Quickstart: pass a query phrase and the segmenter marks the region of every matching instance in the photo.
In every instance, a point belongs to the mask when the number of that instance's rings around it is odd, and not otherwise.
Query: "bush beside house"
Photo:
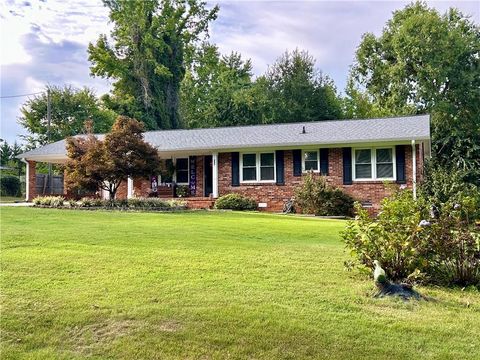
[[[255,200],[236,193],[232,193],[220,197],[216,200],[215,204],[215,208],[218,209],[241,210],[257,210],[257,204]]]
[[[302,212],[306,214],[312,214],[320,216],[353,216],[353,209],[354,199],[340,189],[333,187],[327,183],[325,177],[321,176],[316,176],[311,172],[306,175],[302,184],[295,190],[295,206],[301,209]]]
[[[478,190],[467,194],[457,194],[454,201],[448,200],[440,204],[436,204],[423,194],[415,201],[410,190],[400,190],[390,197],[384,200],[378,217],[374,218],[357,203],[355,207],[357,215],[354,221],[349,222],[342,234],[343,239],[356,260],[348,265],[360,265],[373,269],[373,261],[379,259],[390,280],[456,285],[480,285],[480,194]]]

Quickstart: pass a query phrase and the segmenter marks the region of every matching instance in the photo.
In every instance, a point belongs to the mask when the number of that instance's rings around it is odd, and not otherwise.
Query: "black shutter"
[[[350,147],[346,147],[344,148],[343,149],[343,184],[348,185],[352,184],[352,150]]]
[[[293,159],[293,175],[296,176],[301,176],[302,174],[302,167],[301,154],[301,150],[294,150],[292,151]]]
[[[397,183],[403,184],[406,183],[406,179],[405,158],[405,146],[403,145],[397,145],[395,149],[396,153],[396,173]]]
[[[282,150],[278,150],[275,152],[276,164],[276,184],[279,185],[284,185],[284,151]]]
[[[326,176],[328,175],[329,161],[329,149],[327,148],[321,148],[319,154],[320,152],[320,171],[321,175]]]
[[[240,178],[239,165],[239,152],[232,152],[231,155],[231,161],[232,181],[232,186],[238,186],[240,185],[240,181],[239,176]]]

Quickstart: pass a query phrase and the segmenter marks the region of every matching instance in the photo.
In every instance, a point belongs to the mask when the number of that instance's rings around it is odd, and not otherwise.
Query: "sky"
[[[379,35],[387,20],[391,18],[392,12],[405,6],[409,1],[222,1],[208,2],[208,7],[219,3],[220,9],[218,18],[210,27],[210,41],[217,44],[221,52],[227,54],[234,50],[252,60],[254,75],[261,75],[284,51],[298,48],[307,51],[316,58],[317,67],[333,79],[340,92],[345,88],[349,68],[353,62],[355,50],[360,42],[362,34],[369,32]],[[87,49],[89,42],[95,42],[100,34],[108,34],[112,25],[109,21],[107,9],[103,7],[101,0],[3,0],[0,9],[0,91],[1,97],[41,92],[46,84],[62,86],[67,84],[79,88],[86,86],[93,88],[99,96],[108,92],[111,86],[111,81],[90,76]],[[27,132],[17,123],[21,106],[29,97],[3,97],[0,104],[0,137],[10,142],[21,141],[19,136]],[[428,1],[428,5],[436,8],[442,13],[453,5],[469,16],[480,25],[480,1],[458,1]]]

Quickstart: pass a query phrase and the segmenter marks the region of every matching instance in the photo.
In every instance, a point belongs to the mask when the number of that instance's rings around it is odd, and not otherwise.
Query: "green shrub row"
[[[0,179],[0,195],[3,196],[10,196],[14,197],[21,196],[21,184],[19,179],[17,176],[1,174]]]
[[[37,197],[33,199],[33,203],[35,206],[39,206],[50,207],[59,208],[64,206],[65,198],[61,196],[44,196],[42,197]]]
[[[115,209],[131,209],[146,210],[150,209],[155,210],[161,210],[186,209],[186,202],[179,200],[170,200],[166,201],[156,198],[144,198],[138,197],[127,199],[106,200],[97,198],[91,198],[85,197],[78,201],[74,200],[65,201],[64,197],[58,196],[48,196],[44,197],[38,197],[33,200],[34,205],[37,206],[61,208],[92,208]]]
[[[257,210],[257,204],[255,200],[236,193],[232,193],[220,197],[216,200],[215,204],[215,208],[218,209],[241,210]]]

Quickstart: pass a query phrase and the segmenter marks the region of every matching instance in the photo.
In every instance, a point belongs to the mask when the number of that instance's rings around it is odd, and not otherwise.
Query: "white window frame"
[[[302,150],[302,172],[305,173],[308,171],[316,173],[320,173],[320,152],[317,148],[317,150]],[[316,152],[317,154],[317,170],[306,170],[305,165],[305,153],[308,152]]]
[[[275,151],[263,151],[261,152],[248,152],[240,153],[240,183],[244,184],[253,183],[276,183],[276,155]],[[260,180],[261,168],[260,164],[261,158],[260,154],[273,154],[273,162],[274,176],[273,180]],[[256,180],[243,180],[243,155],[248,155],[251,154],[255,154],[256,158]]]
[[[189,185],[189,182],[177,182],[177,160],[182,159],[186,159],[187,161],[187,179],[190,179],[190,164],[189,157],[181,157],[179,158],[175,158],[175,172],[174,176],[175,184],[182,185]]]
[[[362,147],[352,148],[352,169],[353,181],[359,182],[378,181],[396,181],[397,176],[396,171],[396,155],[394,146],[378,146],[374,147]],[[391,149],[392,155],[393,177],[385,178],[381,178],[377,177],[377,164],[376,159],[377,149]],[[370,150],[371,154],[372,178],[362,178],[356,179],[356,171],[355,152],[358,150]]]

